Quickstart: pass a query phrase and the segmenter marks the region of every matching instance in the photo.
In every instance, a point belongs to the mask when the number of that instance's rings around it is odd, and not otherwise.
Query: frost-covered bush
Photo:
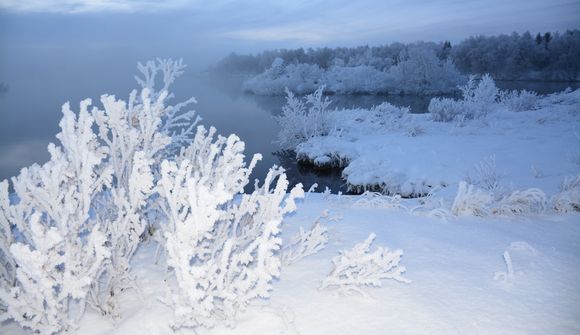
[[[466,179],[467,183],[478,186],[482,188],[495,194],[501,193],[502,189],[500,182],[502,176],[497,172],[495,155],[490,155],[481,160],[479,163],[474,166],[473,171],[469,173]]]
[[[580,211],[580,175],[573,177],[568,177],[561,183],[559,192],[551,199],[551,204],[553,209],[559,212],[569,212]]]
[[[143,135],[155,137],[155,130],[171,138],[171,145],[165,148],[165,154],[170,155],[179,150],[181,146],[189,144],[195,133],[195,127],[201,119],[193,110],[187,110],[186,107],[197,102],[193,97],[173,105],[166,105],[168,101],[174,97],[169,91],[170,86],[183,72],[186,67],[181,60],[177,61],[170,59],[158,59],[154,61],[149,61],[144,64],[138,63],[138,67],[143,77],[135,76],[136,80],[142,88],[140,99],[129,98],[129,117],[134,127],[139,128]],[[161,77],[162,86],[159,90],[157,86],[159,73]],[[143,151],[147,152],[147,140],[146,136]],[[161,122],[157,123],[159,117]],[[137,93],[133,92],[132,97]]]
[[[500,92],[500,102],[505,106],[511,111],[518,112],[532,110],[536,110],[539,106],[539,97],[537,93],[531,91],[523,90],[520,91],[516,90],[511,91],[504,91]]]
[[[481,189],[462,180],[459,184],[458,191],[453,203],[451,211],[454,215],[473,215],[477,216],[498,215],[521,215],[537,213],[541,213],[545,211],[547,202],[547,198],[544,192],[537,188],[533,188],[522,190],[515,190],[504,196],[495,198],[493,193],[487,190]]]
[[[95,121],[88,111],[89,99],[81,102],[80,112],[77,119],[67,104],[63,105],[63,118],[60,123],[61,131],[57,136],[62,146],[49,145],[51,160],[41,166],[37,165],[22,169],[20,175],[12,180],[18,200],[8,211],[3,207],[3,213],[16,228],[20,237],[9,248],[17,266],[15,283],[11,288],[3,287],[0,293],[0,301],[8,308],[3,318],[12,318],[22,326],[41,333],[50,334],[75,327],[84,310],[85,302],[91,283],[95,281],[100,270],[110,253],[103,230],[91,212],[92,200],[106,187],[111,186],[112,170],[105,162],[108,149],[100,145],[92,129]]]
[[[455,215],[466,215],[485,216],[489,214],[490,206],[494,200],[492,195],[488,192],[477,188],[473,185],[469,184],[464,181],[460,181],[458,189],[458,192],[453,202],[451,211]]]
[[[91,287],[89,303],[104,314],[118,316],[116,299],[121,291],[134,286],[134,279],[130,271],[130,262],[149,223],[146,215],[155,207],[147,201],[153,195],[154,175],[158,174],[158,161],[164,157],[171,157],[181,145],[188,143],[193,137],[195,126],[199,120],[194,111],[184,109],[196,100],[193,98],[172,106],[168,102],[172,97],[168,90],[177,77],[182,74],[185,67],[182,62],[169,59],[159,59],[155,62],[151,61],[138,65],[142,77],[135,77],[142,89],[138,94],[135,90],[131,93],[127,102],[110,95],[101,96],[102,110],[94,106],[91,112],[94,116],[97,126],[99,140],[104,144],[108,151],[107,163],[112,167],[114,180],[109,190],[98,198],[95,209],[97,219],[105,231],[108,243],[111,247],[111,258],[101,270],[98,278]]]
[[[334,267],[330,274],[323,281],[320,288],[336,288],[347,294],[353,292],[359,293],[365,295],[361,288],[364,286],[370,286],[381,287],[381,279],[393,279],[400,282],[407,283],[411,282],[401,275],[406,271],[405,267],[399,264],[403,254],[402,250],[391,251],[387,248],[379,247],[371,253],[370,247],[376,237],[375,233],[371,233],[366,240],[354,246],[352,249],[340,251],[340,254],[332,259]]]
[[[145,152],[139,151],[134,154],[133,161],[127,187],[112,187],[109,192],[98,198],[95,208],[97,220],[101,223],[107,238],[107,242],[111,252],[110,260],[101,268],[96,280],[92,283],[91,287],[89,303],[103,314],[118,317],[118,304],[116,300],[120,293],[127,288],[135,287],[135,279],[130,271],[130,262],[141,241],[141,236],[144,232],[148,223],[145,213],[148,198],[153,194],[154,179],[151,167],[153,160],[145,158]]]
[[[193,142],[175,161],[163,161],[161,168],[161,178],[158,185],[160,194],[165,200],[164,210],[169,219],[166,225],[161,226],[167,254],[167,264],[173,271],[176,283],[170,292],[168,302],[174,309],[173,328],[188,327],[211,327],[217,322],[233,322],[237,312],[245,307],[253,298],[268,297],[272,280],[279,275],[281,263],[279,252],[281,241],[279,234],[283,215],[295,209],[294,199],[303,195],[301,185],[297,185],[286,199],[287,180],[281,168],[272,168],[261,187],[257,181],[253,193],[237,196],[248,182],[248,178],[259,156],[255,155],[248,167],[244,161],[244,144],[234,135],[215,138],[215,128],[208,132],[200,126]]]
[[[15,214],[10,213],[11,209],[8,188],[8,181],[6,180],[0,182],[0,288],[6,288],[11,287],[14,283],[16,272],[16,266],[15,261],[9,249],[11,244],[14,242],[14,235],[12,231],[12,226],[10,216]],[[0,306],[0,311],[2,310]]]
[[[486,116],[492,107],[497,101],[499,91],[494,81],[489,74],[485,74],[477,84],[474,76],[470,76],[468,83],[460,88],[467,111],[466,118],[482,118]]]
[[[282,255],[282,261],[284,265],[290,265],[302,259],[303,258],[316,253],[323,249],[328,242],[328,237],[326,224],[324,222],[325,220],[329,220],[329,214],[326,209],[314,222],[311,228],[306,232],[303,227],[300,227],[298,234],[291,239],[288,243],[285,243]]]
[[[11,319],[36,332],[51,334],[74,328],[88,303],[104,314],[117,315],[117,298],[120,292],[134,286],[135,279],[131,272],[131,260],[152,222],[163,234],[161,241],[167,251],[168,265],[174,270],[177,286],[171,300],[176,315],[175,326],[208,326],[219,320],[230,321],[252,298],[268,296],[272,278],[280,274],[280,226],[283,215],[295,209],[294,199],[303,195],[301,185],[296,187],[286,196],[288,182],[281,168],[272,168],[262,186],[256,184],[254,193],[241,195],[258,156],[246,167],[243,154],[244,144],[235,136],[215,138],[215,129],[194,128],[198,120],[193,111],[183,110],[194,98],[172,106],[166,102],[173,96],[166,90],[184,68],[180,61],[159,60],[138,65],[144,77],[137,79],[143,88],[140,93],[132,92],[127,102],[108,95],[101,96],[102,108],[92,107],[90,99],[82,101],[77,119],[67,103],[64,107],[58,138],[62,146],[49,145],[50,160],[42,166],[36,165],[23,169],[18,177],[11,179],[16,195],[9,198],[7,181],[0,182],[0,321]],[[155,89],[156,81],[163,83],[160,91]],[[192,143],[188,148],[180,148],[184,143]],[[155,78],[161,72],[163,79]]]
[[[451,122],[457,119],[461,115],[463,114],[463,104],[460,102],[452,99],[446,98],[440,98],[436,97],[431,99],[428,107],[428,111],[430,112],[433,121],[438,122]]]
[[[353,204],[353,208],[372,208],[395,209],[401,209],[406,210],[406,207],[401,203],[402,197],[398,194],[390,196],[375,192],[367,191],[357,197]]]
[[[434,121],[443,122],[448,122],[461,120],[482,119],[488,114],[497,103],[499,91],[496,86],[494,81],[490,76],[486,74],[477,82],[474,76],[470,76],[469,80],[467,84],[459,87],[462,93],[462,100],[457,100],[446,98],[433,98],[429,105],[428,110],[431,114]]]
[[[286,103],[282,109],[282,114],[275,118],[280,126],[280,131],[278,135],[278,142],[281,147],[285,149],[293,149],[299,144],[313,137],[324,135],[329,131],[328,115],[328,106],[332,103],[327,97],[323,97],[324,86],[320,86],[314,93],[305,96],[303,100],[296,96],[290,91],[286,89]]]
[[[519,215],[536,213],[540,213],[544,211],[546,207],[547,199],[543,191],[536,188],[531,188],[524,190],[517,190],[504,197],[497,202],[491,210],[492,214],[499,215]]]

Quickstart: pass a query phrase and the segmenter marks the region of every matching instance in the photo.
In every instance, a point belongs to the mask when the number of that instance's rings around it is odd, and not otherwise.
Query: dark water
[[[35,162],[42,163],[49,159],[46,148],[49,142],[56,141],[55,135],[59,132],[58,123],[61,116],[60,107],[66,101],[70,101],[73,110],[78,111],[79,100],[90,97],[97,106],[100,95],[106,93],[114,94],[126,100],[130,91],[137,86],[133,78],[135,72],[135,61],[120,61],[111,56],[85,59],[81,62],[68,62],[64,59],[47,63],[22,60],[1,68],[0,79],[1,86],[0,95],[0,180],[16,175],[20,169]],[[272,165],[280,165],[284,167],[292,184],[302,182],[306,188],[317,182],[321,191],[327,186],[335,191],[344,189],[339,171],[317,171],[297,164],[292,153],[280,152],[275,142],[279,128],[272,116],[279,114],[285,101],[284,97],[265,97],[242,94],[240,90],[241,78],[213,78],[197,73],[186,72],[174,85],[172,90],[175,94],[174,103],[195,96],[199,102],[194,108],[203,119],[202,124],[215,126],[222,135],[234,133],[246,142],[246,152],[248,156],[260,152],[264,158],[257,166],[252,178],[263,178]],[[426,112],[430,97],[357,95],[351,96],[330,96],[333,101],[332,108],[351,108],[356,107],[369,108],[386,100],[398,106],[410,106],[413,112]],[[544,94],[564,89],[568,84],[556,83],[499,82],[501,88],[536,90]]]

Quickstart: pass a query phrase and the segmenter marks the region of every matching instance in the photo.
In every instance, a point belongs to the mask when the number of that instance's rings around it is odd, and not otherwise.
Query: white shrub
[[[154,179],[151,171],[152,159],[146,159],[144,151],[135,152],[127,187],[119,186],[111,188],[110,192],[99,198],[99,202],[95,207],[97,219],[103,227],[111,252],[110,260],[101,268],[96,280],[92,284],[88,302],[103,314],[118,317],[117,298],[122,291],[128,288],[135,287],[135,280],[130,271],[130,262],[141,241],[141,237],[147,226],[148,222],[144,213],[147,202],[153,191]]]
[[[565,180],[561,184],[559,193],[553,196],[551,200],[551,205],[553,209],[559,212],[569,212],[580,211],[580,175],[576,175],[578,176],[565,178]]]
[[[460,181],[458,189],[458,192],[454,200],[451,210],[454,215],[466,215],[485,216],[489,214],[490,206],[493,201],[493,197],[490,193],[480,189],[475,188],[475,186],[469,184],[464,181]]]
[[[480,119],[485,118],[491,110],[497,103],[499,91],[495,85],[494,80],[487,74],[477,83],[474,76],[470,76],[469,80],[467,84],[459,87],[462,93],[463,100],[457,100],[445,98],[433,98],[430,102],[428,110],[431,114],[434,121],[441,122],[448,122],[462,120]]]
[[[402,199],[399,194],[391,195],[393,196],[383,194],[378,192],[365,191],[364,193],[356,197],[356,199],[353,204],[353,208],[372,208],[395,209],[401,209],[405,210],[407,208],[401,203]]]
[[[432,117],[432,120],[436,122],[452,122],[459,116],[463,113],[463,107],[462,102],[456,101],[452,99],[444,98],[436,98],[431,98],[428,108],[428,110]]]
[[[86,296],[101,267],[109,256],[109,250],[105,246],[106,238],[91,212],[92,199],[104,188],[111,185],[111,169],[104,163],[106,148],[99,145],[93,130],[93,119],[87,109],[90,99],[81,102],[81,109],[77,120],[67,104],[63,106],[63,118],[60,123],[61,131],[57,136],[63,147],[49,144],[50,161],[41,166],[36,165],[22,170],[19,176],[13,179],[14,188],[19,200],[8,213],[16,213],[9,218],[23,237],[11,245],[10,250],[18,266],[15,285],[8,290],[4,289],[0,292],[0,298],[7,307],[7,318],[12,318],[23,326],[41,333],[50,334],[75,327],[84,310]]]
[[[3,288],[11,287],[14,283],[16,272],[16,263],[9,249],[11,244],[14,242],[14,236],[12,232],[11,217],[11,209],[8,188],[8,180],[0,181],[0,288],[5,287]]]
[[[176,285],[170,300],[176,314],[175,326],[209,326],[220,320],[230,321],[252,298],[268,296],[272,278],[278,276],[280,268],[280,226],[283,215],[296,209],[294,199],[303,195],[301,185],[297,185],[286,198],[288,182],[281,168],[271,169],[262,187],[256,184],[254,193],[241,195],[258,156],[246,168],[243,155],[244,145],[236,136],[214,138],[216,129],[193,128],[198,121],[193,111],[182,111],[193,99],[170,107],[166,103],[171,96],[166,89],[184,69],[180,61],[160,60],[139,66],[144,76],[137,81],[144,87],[138,96],[136,91],[131,93],[128,103],[107,95],[102,96],[103,111],[95,107],[89,112],[90,99],[82,101],[77,119],[66,103],[58,137],[62,146],[48,145],[51,159],[42,166],[36,165],[23,169],[18,177],[12,179],[16,199],[10,201],[7,181],[0,182],[0,320],[12,319],[35,332],[50,334],[73,329],[84,312],[87,301],[104,314],[118,315],[116,298],[121,290],[135,286],[130,270],[131,260],[154,213],[157,217],[159,226],[164,234],[162,242],[167,251],[168,265],[174,270]],[[163,89],[155,91],[156,75],[162,71]],[[313,102],[312,106],[318,114],[328,105]],[[190,146],[174,154],[181,144],[191,142]],[[321,96],[312,95],[314,100],[321,101]]]
[[[466,179],[467,183],[475,185],[493,193],[495,195],[502,192],[502,187],[500,184],[500,179],[503,177],[497,172],[495,155],[491,155],[483,158],[479,163],[475,165],[472,172],[468,174]]]
[[[366,240],[354,246],[352,249],[340,251],[340,255],[333,258],[332,260],[334,267],[330,274],[323,281],[320,288],[325,288],[334,287],[345,293],[356,292],[365,295],[361,288],[363,286],[370,286],[381,287],[381,279],[393,279],[400,282],[409,283],[410,281],[401,276],[406,270],[404,266],[399,265],[403,252],[402,250],[389,251],[388,248],[379,247],[374,251],[370,253],[370,247],[376,236],[373,232]]]
[[[470,76],[468,83],[464,86],[459,87],[462,92],[465,107],[466,119],[472,119],[483,118],[487,115],[494,104],[496,104],[499,92],[494,81],[489,74],[485,74],[477,84],[474,76]]]
[[[185,101],[172,105],[165,106],[166,101],[173,98],[173,94],[169,93],[169,88],[182,73],[186,66],[182,63],[181,59],[177,61],[170,59],[158,59],[154,61],[149,61],[144,64],[138,63],[138,68],[141,73],[142,77],[134,76],[138,83],[142,88],[140,101],[134,90],[131,95],[128,106],[129,120],[134,121],[132,125],[140,130],[141,136],[145,136],[145,140],[152,140],[148,137],[156,136],[156,131],[164,135],[169,136],[171,140],[171,145],[165,148],[165,155],[171,155],[182,146],[189,144],[195,133],[196,124],[202,119],[192,110],[184,110],[187,106],[197,103],[196,99],[192,97]],[[161,89],[157,89],[158,73],[162,76],[161,81],[163,85]],[[140,150],[148,152],[154,148],[145,148]]]
[[[474,185],[469,184],[464,181],[460,181],[458,189],[458,192],[453,203],[451,211],[455,215],[473,215],[477,216],[498,215],[521,215],[544,212],[547,201],[546,195],[540,189],[534,188],[523,190],[516,190],[496,201],[492,193],[486,190],[476,188]]]
[[[327,97],[323,97],[324,86],[320,86],[314,93],[305,96],[304,102],[287,89],[286,92],[286,99],[287,103],[283,106],[281,115],[276,118],[280,126],[280,131],[278,135],[278,142],[281,147],[285,149],[293,149],[299,144],[313,137],[323,135],[329,131],[328,116],[328,107],[331,102]]]
[[[196,101],[192,98],[176,105],[168,105],[168,101],[172,96],[168,91],[169,87],[183,71],[185,67],[182,62],[169,59],[159,59],[155,62],[151,61],[144,64],[137,64],[143,78],[135,77],[142,88],[141,92],[133,91],[127,103],[110,95],[101,96],[102,110],[93,106],[92,112],[98,126],[98,136],[108,149],[107,163],[112,165],[114,180],[109,190],[98,198],[95,208],[96,217],[105,231],[112,253],[110,260],[101,270],[96,281],[92,284],[88,302],[103,314],[118,316],[116,299],[121,291],[135,286],[130,270],[130,261],[140,242],[141,236],[149,225],[146,219],[147,213],[155,209],[153,204],[148,203],[149,197],[153,194],[154,176],[158,174],[158,163],[161,158],[174,155],[180,146],[191,141],[195,127],[199,120],[194,111],[183,111],[184,107]],[[162,78],[158,80],[159,73]]]
[[[511,111],[517,112],[533,110],[537,109],[539,106],[539,97],[537,93],[525,90],[518,91],[514,90],[512,91],[504,91],[500,92],[500,102],[504,105]]]
[[[311,228],[307,231],[300,227],[298,234],[291,239],[288,243],[285,243],[282,254],[282,261],[284,265],[290,265],[302,259],[303,258],[316,253],[323,249],[328,242],[327,229],[326,224],[322,221],[329,219],[329,215],[326,209],[314,222]]]
[[[494,206],[492,210],[492,214],[501,215],[519,215],[536,213],[540,213],[544,211],[546,206],[547,200],[546,195],[540,189],[534,188],[520,191],[518,190],[514,191],[510,194],[504,197],[496,204]]]
[[[253,298],[268,297],[272,279],[279,275],[281,263],[279,253],[281,242],[279,235],[283,214],[295,210],[294,198],[304,195],[300,184],[296,186],[286,199],[287,179],[280,168],[271,169],[262,187],[256,184],[255,192],[236,198],[236,194],[242,191],[259,156],[255,156],[247,168],[243,156],[244,144],[234,135],[224,138],[220,136],[214,141],[214,128],[208,134],[201,126],[192,145],[183,151],[177,162],[166,161],[162,162],[159,194],[166,199],[165,211],[170,220],[162,227],[167,255],[167,263],[175,275],[176,287],[172,288],[168,303],[174,307],[174,328],[187,327],[212,327],[217,321],[233,322],[238,311],[243,309]],[[275,178],[279,178],[273,189],[269,189]]]

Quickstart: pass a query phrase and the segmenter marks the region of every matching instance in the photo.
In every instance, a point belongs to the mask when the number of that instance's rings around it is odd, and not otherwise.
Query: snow
[[[275,58],[270,68],[259,74],[246,80],[243,85],[243,91],[259,95],[283,95],[286,88],[298,94],[305,94],[315,92],[320,85],[325,85],[328,92],[340,94],[377,94],[381,93],[426,95],[457,92],[457,85],[465,82],[465,77],[460,74],[450,59],[439,59],[432,44],[420,44],[412,45],[398,55],[397,64],[380,70],[374,66],[361,64],[352,66],[346,66],[340,61],[326,69],[316,64],[298,63],[285,64],[282,58]],[[382,59],[378,62],[386,65],[387,59]]]
[[[327,208],[332,215],[340,215],[343,219],[328,223],[329,243],[324,250],[283,269],[280,280],[275,282],[271,300],[255,303],[239,317],[235,330],[222,325],[209,330],[200,330],[199,334],[386,334],[571,334],[580,332],[580,291],[576,288],[580,277],[580,218],[578,214],[538,215],[523,217],[496,217],[484,219],[470,216],[452,217],[448,221],[411,214],[403,208],[376,208],[360,206],[360,196],[344,196],[312,194],[299,205],[298,212],[284,221],[284,239],[290,238],[302,227],[310,225],[319,216],[321,208]],[[133,267],[144,298],[140,300],[133,289],[122,293],[120,311],[123,318],[116,323],[90,309],[81,321],[77,334],[174,334],[168,325],[173,311],[158,299],[164,288],[164,268],[152,263],[156,243],[148,242],[140,247],[133,260]],[[339,250],[349,249],[366,238],[371,232],[376,234],[375,244],[405,251],[401,261],[407,270],[404,276],[413,283],[405,284],[392,280],[383,280],[381,288],[363,288],[368,297],[357,295],[344,296],[333,290],[319,290],[320,284],[332,269],[331,258],[337,255]],[[505,280],[494,280],[495,273],[507,270],[503,254],[507,252],[512,256],[513,275]],[[12,322],[1,326],[4,335],[25,333]],[[410,208],[417,200],[406,199],[401,203]],[[178,330],[175,334],[187,334],[190,330]]]
[[[400,193],[404,196],[422,194],[457,183],[462,180],[477,179],[477,167],[487,160],[492,159],[495,171],[488,171],[496,174],[499,183],[510,189],[537,187],[549,194],[556,194],[559,183],[565,178],[579,173],[580,143],[578,132],[580,125],[579,103],[580,99],[580,90],[540,98],[538,109],[521,112],[511,111],[502,104],[495,104],[484,118],[446,122],[433,122],[431,114],[414,114],[404,113],[400,115],[389,109],[362,110],[358,109],[329,111],[327,116],[330,130],[328,135],[312,137],[296,147],[297,159],[321,166],[332,165],[344,167],[343,176],[349,186],[355,190],[373,189],[389,193]],[[392,126],[375,126],[384,123]]]
[[[540,97],[528,92],[500,95],[490,78],[477,87],[470,81],[461,100],[437,99],[430,114],[410,114],[408,110],[385,103],[371,109],[329,110],[320,88],[302,102],[289,94],[289,105],[278,120],[288,125],[287,134],[297,141],[297,157],[317,165],[344,167],[344,177],[353,189],[377,189],[393,196],[369,192],[359,195],[303,192],[301,183],[287,194],[288,182],[281,168],[274,167],[253,193],[240,195],[260,154],[245,165],[244,143],[235,135],[215,137],[217,129],[198,127],[191,145],[169,160],[162,161],[158,175],[151,172],[156,153],[186,140],[197,121],[190,112],[180,113],[178,107],[164,109],[169,92],[148,92],[158,66],[179,72],[183,64],[161,61],[143,66],[141,105],[130,103],[128,109],[143,108],[151,126],[142,129],[148,152],[131,147],[132,158],[116,155],[123,163],[116,166],[102,157],[113,153],[97,142],[97,134],[111,149],[117,135],[121,142],[138,143],[131,131],[108,132],[108,127],[134,129],[130,113],[115,121],[112,114],[88,109],[90,101],[82,101],[78,119],[66,104],[59,139],[63,147],[50,146],[52,161],[25,169],[12,181],[19,200],[11,202],[7,182],[0,182],[0,228],[2,267],[0,307],[9,311],[0,315],[0,334],[27,334],[10,317],[44,333],[65,331],[71,334],[353,334],[580,334],[580,186],[578,138],[580,90]],[[154,217],[159,233],[127,242],[125,250],[111,243],[124,240],[101,226],[100,207],[88,208],[104,184],[111,189],[113,204],[120,207],[135,224],[121,227],[121,234],[136,230],[142,207],[161,208],[168,221]],[[114,314],[85,301],[112,247],[120,253],[119,279],[126,275],[134,289],[107,290],[115,299]],[[161,112],[168,111],[177,125],[184,117],[193,123],[182,132],[161,127]],[[103,102],[112,111],[125,112],[125,102],[104,95]],[[64,206],[46,207],[52,197],[64,197]],[[114,174],[122,188],[117,193],[108,177]],[[34,322],[29,316],[49,314],[46,322]],[[157,138],[159,128],[175,137]],[[13,225],[23,236],[19,242],[13,235]],[[81,223],[92,226],[81,232]]]

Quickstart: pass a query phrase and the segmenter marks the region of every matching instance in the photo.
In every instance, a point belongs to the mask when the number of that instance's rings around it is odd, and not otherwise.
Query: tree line
[[[512,80],[539,80],[580,81],[580,30],[568,30],[563,33],[557,32],[537,33],[534,37],[530,32],[506,34],[491,36],[478,35],[470,37],[454,45],[448,41],[438,42],[393,43],[380,46],[360,46],[356,47],[279,49],[244,55],[232,53],[210,68],[212,72],[247,74],[257,74],[269,69],[276,58],[282,59],[285,64],[313,64],[325,70],[334,67],[370,66],[380,71],[385,71],[405,60],[409,49],[418,47],[433,50],[440,60],[451,59],[463,74],[491,74],[495,79]]]

